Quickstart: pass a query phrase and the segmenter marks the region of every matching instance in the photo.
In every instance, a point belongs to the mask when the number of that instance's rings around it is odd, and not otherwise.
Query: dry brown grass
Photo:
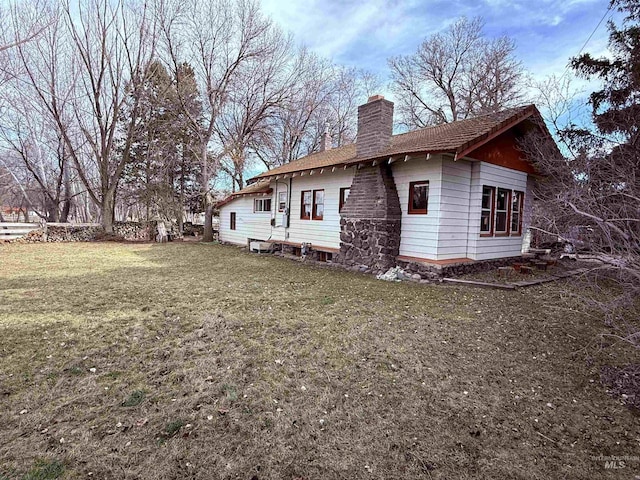
[[[608,396],[598,381],[602,364],[623,364],[622,349],[585,349],[602,328],[601,318],[578,310],[553,285],[513,292],[388,283],[339,270],[301,265],[284,259],[247,254],[232,247],[195,244],[142,245],[100,244],[37,244],[0,246],[0,479],[35,478],[166,479],[240,479],[527,478],[599,478],[610,474],[594,455],[638,455],[640,434],[637,418],[618,401]],[[47,477],[27,477],[44,462],[64,464],[64,474]],[[631,479],[640,462],[621,470]]]

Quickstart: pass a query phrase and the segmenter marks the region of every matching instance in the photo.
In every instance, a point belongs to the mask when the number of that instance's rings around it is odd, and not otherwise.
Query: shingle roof
[[[258,178],[313,169],[333,166],[342,164],[356,157],[356,144],[354,143],[320,152],[314,153],[291,162],[259,175],[254,178]]]
[[[509,109],[468,119],[425,128],[402,134],[392,136],[389,146],[373,156],[363,157],[356,157],[356,143],[309,155],[258,175],[253,179],[261,179],[295,172],[341,165],[348,165],[374,159],[414,153],[461,153],[495,133],[508,126],[512,126],[533,115],[540,115],[534,104]]]
[[[238,197],[246,195],[255,194],[268,194],[272,192],[272,190],[269,185],[269,180],[259,180],[236,192],[232,193],[223,200],[217,203],[217,206],[220,207],[228,203],[232,200]]]
[[[391,145],[385,150],[375,156],[380,157],[419,152],[429,152],[433,153],[446,152],[461,152],[468,146],[481,140],[485,137],[509,124],[514,124],[538,111],[532,104],[527,106],[512,108],[495,113],[483,115],[468,119],[439,125],[393,136],[391,140]]]

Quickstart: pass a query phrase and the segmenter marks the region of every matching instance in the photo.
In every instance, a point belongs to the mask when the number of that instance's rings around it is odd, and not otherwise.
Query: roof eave
[[[499,136],[531,116],[538,112],[535,106],[530,105],[522,112],[507,119],[496,126],[486,133],[460,146],[455,152],[454,162],[455,161],[467,156],[468,154]]]

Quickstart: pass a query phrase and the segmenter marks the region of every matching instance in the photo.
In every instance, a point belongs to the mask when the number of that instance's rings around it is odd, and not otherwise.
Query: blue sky
[[[517,55],[533,78],[541,78],[554,73],[562,75],[566,68],[569,58],[577,54],[608,8],[608,0],[447,0],[363,0],[308,0],[302,1],[262,0],[263,10],[282,27],[293,34],[297,42],[304,44],[317,53],[332,59],[337,63],[363,68],[376,72],[386,81],[388,73],[386,59],[392,56],[412,53],[426,36],[443,29],[460,16],[482,16],[486,22],[485,33],[488,37],[508,35],[517,42]],[[596,54],[606,53],[607,37],[606,23],[604,21],[584,50]]]

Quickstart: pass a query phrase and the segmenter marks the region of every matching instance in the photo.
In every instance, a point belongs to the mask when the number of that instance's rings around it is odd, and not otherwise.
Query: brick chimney
[[[332,144],[331,137],[329,130],[329,125],[327,122],[325,125],[325,130],[321,138],[320,151],[330,150],[332,148]]]
[[[387,100],[381,95],[374,95],[369,98],[367,103],[358,107],[358,125],[356,145],[357,157],[368,157],[374,155],[388,146],[392,136],[394,103]]]

